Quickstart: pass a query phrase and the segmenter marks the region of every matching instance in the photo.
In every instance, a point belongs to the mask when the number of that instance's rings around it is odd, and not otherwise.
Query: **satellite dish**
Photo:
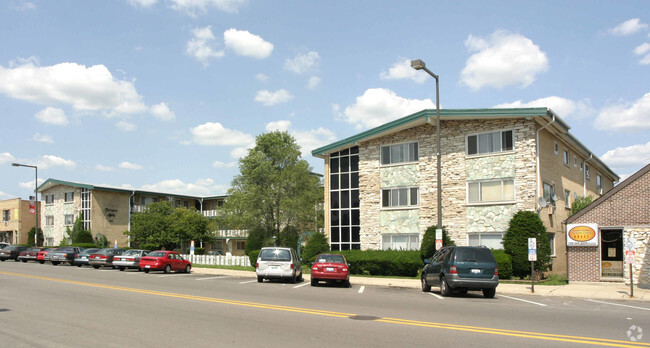
[[[544,197],[539,197],[538,200],[538,204],[540,207],[541,208],[545,208],[547,205],[547,203]]]
[[[557,195],[553,194],[551,197],[551,199],[553,202],[557,202],[558,200],[558,199]]]

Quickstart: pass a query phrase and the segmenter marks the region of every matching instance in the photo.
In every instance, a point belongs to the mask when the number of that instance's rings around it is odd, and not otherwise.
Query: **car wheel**
[[[95,269],[99,269],[100,266],[98,265],[93,265],[94,270]]]
[[[151,271],[148,269],[144,269],[145,274],[146,273],[149,273]]]
[[[190,273],[191,269],[191,267],[192,266],[188,265],[185,267],[185,271],[183,272],[187,273]]]
[[[22,260],[23,263],[27,263],[27,260],[25,259]]]
[[[0,261],[5,262],[5,259],[0,259]]]
[[[164,273],[169,274],[171,271],[171,267],[170,265],[166,265],[164,269]]]
[[[17,258],[13,260],[16,262],[18,262],[21,261]]]
[[[261,283],[263,282],[263,277],[259,276],[258,275],[257,280],[260,284]]]
[[[291,280],[290,278],[291,283],[295,284],[297,281],[297,277],[295,273],[294,273],[291,278]]]
[[[54,265],[55,266],[59,264],[59,262],[54,262],[53,260],[52,265]]]
[[[440,292],[442,296],[449,296],[451,292],[445,277],[443,276],[442,275],[440,282]]]
[[[120,272],[121,271],[124,271],[125,269],[125,267],[121,267],[123,266],[119,267]]]
[[[468,291],[467,289],[461,289],[463,290],[458,290],[457,293],[462,296],[463,296],[467,295]]]
[[[342,282],[342,286],[345,288],[349,288],[350,286],[350,281],[348,280],[346,280]]]
[[[303,280],[303,276],[302,271],[300,275],[297,279],[297,281],[302,282]]]
[[[424,273],[421,277],[421,281],[422,289],[423,292],[428,292],[431,290],[431,286],[427,283],[426,276]]]
[[[492,298],[494,297],[496,292],[496,288],[492,288],[488,289],[483,289],[483,294],[485,298]]]
[[[45,261],[41,260],[37,261],[41,264],[44,264]],[[3,259],[2,261],[4,261]]]
[[[311,280],[311,286],[317,286],[318,284],[318,280],[313,278]]]
[[[77,267],[81,267],[83,265],[81,264],[77,264]]]

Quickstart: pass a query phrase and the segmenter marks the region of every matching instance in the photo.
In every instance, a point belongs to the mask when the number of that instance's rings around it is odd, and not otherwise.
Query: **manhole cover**
[[[350,319],[357,320],[376,320],[381,318],[375,316],[371,316],[357,315],[358,316],[353,316],[349,317]]]

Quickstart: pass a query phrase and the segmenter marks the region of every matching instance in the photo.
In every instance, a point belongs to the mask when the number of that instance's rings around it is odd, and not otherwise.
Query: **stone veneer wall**
[[[75,220],[79,216],[81,205],[81,189],[63,185],[57,185],[46,191],[41,191],[42,203],[41,224],[46,244],[49,237],[53,239],[52,245],[59,245],[66,235],[65,215],[72,214]],[[64,202],[66,192],[74,192],[74,198],[73,202],[67,203]],[[51,204],[45,204],[45,196],[54,194],[54,202]],[[46,226],[46,216],[54,216],[54,224],[51,226]],[[73,225],[67,225],[72,229]]]
[[[535,121],[520,118],[513,119],[445,121],[441,123],[443,224],[458,245],[467,245],[467,232],[505,231],[509,220],[517,210],[534,210],[536,200],[536,164]],[[426,124],[359,144],[360,161],[361,233],[362,249],[381,249],[381,233],[407,233],[419,232],[421,236],[428,227],[437,224],[436,157],[435,126]],[[504,177],[514,178],[516,203],[512,204],[467,207],[466,200],[467,180]],[[466,157],[466,135],[507,129],[514,129],[515,150],[509,153],[476,157]],[[420,192],[420,209],[381,209],[381,188],[418,185]],[[417,141],[419,145],[419,162],[401,165],[380,166],[380,146],[386,145]]]

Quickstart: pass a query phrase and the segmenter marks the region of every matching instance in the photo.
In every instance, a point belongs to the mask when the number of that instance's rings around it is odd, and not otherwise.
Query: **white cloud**
[[[512,85],[518,85],[522,87],[529,86],[535,79],[536,75],[548,69],[548,60],[545,53],[529,39],[523,36],[503,30],[497,30],[486,39],[470,35],[464,44],[470,52],[476,52],[468,59],[464,68],[461,73],[460,83],[466,85],[473,90],[478,90],[483,87],[487,86],[499,88]]]
[[[336,137],[334,133],[327,129],[320,127],[318,129],[306,130],[297,130],[291,128],[292,124],[289,120],[281,120],[279,121],[273,121],[266,124],[265,129],[267,132],[278,131],[287,131],[295,138],[297,143],[301,148],[302,156],[305,157],[310,155],[312,150],[336,141]]]
[[[346,108],[342,115],[337,104],[333,105],[333,111],[338,113],[338,118],[355,125],[357,129],[372,128],[419,111],[429,108],[435,108],[435,104],[429,99],[420,100],[416,99],[407,99],[396,95],[396,93],[390,90],[381,88],[376,88],[372,89],[368,89],[363,95],[356,98],[356,103]]]
[[[127,162],[126,161],[121,163],[118,166],[123,169],[136,170],[140,170],[144,167],[138,164]]]
[[[104,111],[107,116],[143,112],[146,108],[132,82],[115,79],[104,65],[96,65],[88,67],[74,63],[63,63],[44,67],[36,66],[32,60],[26,60],[21,65],[11,66],[7,68],[0,66],[0,92],[10,97],[35,103],[44,104],[62,103],[71,105],[75,110],[92,111]]]
[[[609,30],[611,34],[619,36],[624,36],[631,35],[640,31],[648,28],[647,24],[641,22],[639,18],[634,18],[624,22]]]
[[[232,150],[230,153],[231,158],[239,159],[240,158],[245,157],[248,153],[249,149],[251,149],[254,145],[254,143],[247,147],[238,147]]]
[[[202,28],[196,28],[192,30],[193,38],[188,41],[186,45],[186,53],[202,63],[204,67],[209,65],[210,60],[217,58],[223,57],[225,53],[223,50],[217,50],[214,46],[212,42],[216,40],[215,36],[213,34],[210,25]]]
[[[269,76],[265,74],[261,73],[260,73],[255,76],[255,77],[258,81],[263,82],[265,82],[269,80]]]
[[[37,161],[37,165],[39,168],[46,169],[53,167],[65,167],[70,169],[76,167],[76,163],[71,160],[67,160],[57,156],[51,155],[44,155],[41,159]]]
[[[54,141],[52,137],[48,135],[44,135],[39,133],[36,133],[32,138],[33,141],[47,143],[54,143]]]
[[[4,192],[0,191],[0,198],[7,198],[11,197],[10,195]]]
[[[259,36],[244,30],[239,30],[232,28],[224,31],[224,42],[226,47],[238,55],[250,57],[257,59],[263,59],[269,57],[273,50],[274,45],[264,40]]]
[[[186,183],[178,179],[172,179],[170,180],[166,180],[150,185],[146,185],[142,187],[143,190],[150,191],[170,193],[176,193],[184,195],[190,195],[207,196],[226,193],[229,187],[224,185],[216,185],[212,179],[199,179],[193,183]]]
[[[631,132],[650,129],[650,93],[646,93],[643,97],[636,101],[631,106],[625,105],[614,105],[603,109],[598,116],[595,122],[595,127],[602,130],[611,130],[625,132]]]
[[[282,120],[278,121],[272,121],[268,123],[265,127],[266,132],[281,131],[287,131],[289,130],[291,126],[291,122],[287,120]]]
[[[15,159],[10,153],[6,152],[2,153],[0,153],[0,164],[8,163],[11,162],[15,161]]]
[[[237,162],[232,162],[226,163],[219,161],[215,161],[212,165],[213,167],[218,168],[231,168],[236,166],[237,164]]]
[[[19,187],[33,191],[36,185],[35,185],[34,181],[30,181],[26,182],[20,182],[18,183]],[[42,184],[45,180],[41,178],[39,178],[38,181],[38,185]]]
[[[510,103],[505,103],[494,106],[494,108],[516,108],[539,107],[546,107],[550,108],[558,115],[563,118],[573,117],[578,118],[584,118],[593,115],[595,111],[593,109],[590,105],[588,100],[580,101],[573,101],[569,99],[556,96],[542,98],[528,102],[523,102],[520,100]]]
[[[208,122],[206,123],[190,129],[190,131],[193,137],[192,141],[197,144],[212,146],[217,146],[221,145],[226,146],[248,146],[254,143],[255,141],[254,137],[250,135],[237,130],[227,129],[221,123],[215,122]]]
[[[99,164],[95,166],[95,169],[101,171],[113,171],[114,169],[113,167],[109,166],[99,165]]]
[[[220,11],[230,13],[238,13],[239,9],[249,2],[246,0],[171,0],[171,8],[177,11],[182,12],[192,17],[199,15],[205,14],[210,8],[214,8]]]
[[[131,132],[136,130],[137,129],[136,125],[125,120],[120,120],[114,125],[118,128],[126,132]]]
[[[400,57],[398,61],[389,68],[388,72],[382,71],[380,74],[380,78],[385,80],[402,79],[409,79],[417,83],[422,83],[426,81],[430,76],[424,72],[416,70],[411,67],[409,59]]]
[[[313,76],[308,80],[307,87],[309,90],[316,88],[320,83],[321,82],[321,78],[314,76]]]
[[[627,147],[618,147],[605,153],[601,158],[605,162],[610,166],[617,168],[640,168],[650,163],[650,142],[643,144],[639,144]]]
[[[147,8],[145,7],[150,7],[157,3],[157,0],[127,0],[127,1],[131,6],[136,7],[142,7]]]
[[[159,104],[151,106],[151,113],[157,118],[164,121],[170,121],[175,119],[175,113],[169,109],[169,108],[165,102]]]
[[[15,10],[21,12],[29,11],[37,9],[33,2],[26,2],[22,1],[17,4],[15,4],[11,7]]]
[[[267,106],[277,105],[276,104],[288,102],[290,100],[294,98],[292,94],[288,91],[284,89],[280,89],[280,90],[273,92],[266,90],[261,90],[257,92],[255,97],[255,101],[260,102]]]
[[[286,59],[284,65],[284,69],[293,72],[297,74],[303,74],[314,69],[318,68],[320,61],[320,57],[318,53],[319,52],[311,51],[304,54],[299,54],[292,59]]]
[[[650,43],[644,43],[634,48],[634,53],[637,55],[643,55],[639,62],[640,65],[646,65],[650,64]]]
[[[48,107],[35,114],[35,117],[40,121],[44,123],[56,125],[66,125],[69,123],[67,117],[62,109],[52,107]]]

